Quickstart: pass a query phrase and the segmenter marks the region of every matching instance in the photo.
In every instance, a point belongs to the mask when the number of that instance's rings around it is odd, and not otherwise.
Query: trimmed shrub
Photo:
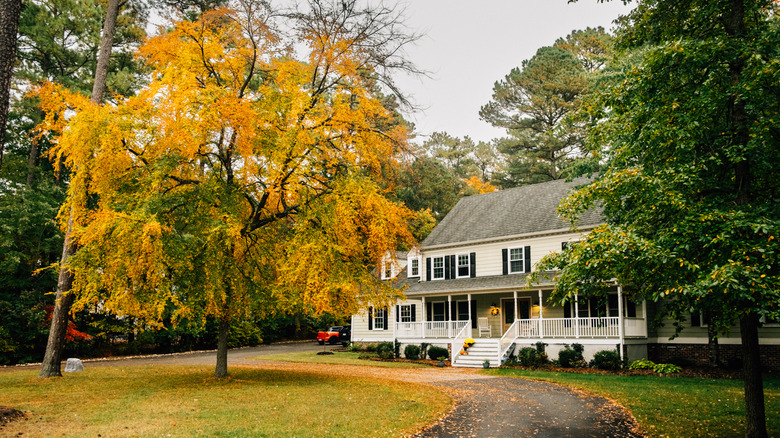
[[[663,374],[677,373],[683,370],[682,368],[676,365],[672,364],[655,364],[653,369],[656,373]]]
[[[655,363],[649,360],[643,359],[639,360],[637,360],[633,362],[629,365],[629,370],[635,370],[652,369],[655,365]]]
[[[373,344],[366,344],[365,347],[365,351],[371,353],[376,352],[377,350],[377,345]]]
[[[582,353],[584,347],[580,344],[574,344],[570,347],[569,345],[565,345],[565,348],[559,351],[558,360],[559,365],[564,368],[581,367],[585,365]]]
[[[622,367],[622,362],[620,356],[618,352],[613,350],[603,350],[596,353],[593,359],[590,363],[590,366],[596,368],[604,370],[618,370]]]
[[[532,347],[527,347],[521,349],[517,354],[516,360],[519,365],[527,367],[534,367],[542,365],[546,362],[547,358],[546,353],[540,353],[536,348]]]
[[[416,360],[419,358],[420,352],[420,347],[419,347],[415,345],[407,345],[404,350],[404,355],[406,359],[412,360]]]
[[[394,351],[394,344],[391,342],[384,342],[377,345],[376,350],[377,355],[381,358],[387,360],[395,358]]]
[[[394,342],[394,356],[396,357],[400,357],[400,349],[401,343],[397,340],[399,339],[395,339]]]
[[[444,357],[445,359],[449,358],[449,354],[447,349],[445,348],[434,346],[430,346],[428,349],[428,357],[433,360],[439,360],[440,357]]]

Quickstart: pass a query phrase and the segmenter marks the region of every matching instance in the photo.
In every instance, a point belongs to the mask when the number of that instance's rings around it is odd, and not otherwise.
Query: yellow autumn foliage
[[[306,39],[310,50],[305,60],[296,59],[264,17],[223,9],[204,14],[197,22],[180,22],[168,33],[149,39],[138,53],[150,68],[151,82],[134,96],[103,107],[51,84],[37,89],[47,116],[41,129],[57,135],[53,154],[63,158],[73,174],[64,212],[72,208],[79,251],[72,259],[77,309],[97,306],[114,313],[136,315],[153,324],[170,311],[174,319],[195,319],[210,315],[223,319],[288,311],[352,312],[366,303],[386,303],[398,292],[378,282],[372,272],[383,255],[413,240],[406,226],[412,215],[406,208],[387,199],[381,181],[384,169],[391,167],[408,134],[378,97],[372,83],[372,66],[356,43],[339,35],[312,31]]]

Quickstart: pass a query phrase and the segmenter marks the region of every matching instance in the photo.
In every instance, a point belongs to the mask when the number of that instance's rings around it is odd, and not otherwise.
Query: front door
[[[505,333],[514,322],[516,317],[519,319],[530,319],[531,302],[529,297],[517,298],[517,311],[515,313],[514,298],[505,298],[501,300],[502,304],[501,308],[502,312],[501,316],[502,322],[502,334]]]

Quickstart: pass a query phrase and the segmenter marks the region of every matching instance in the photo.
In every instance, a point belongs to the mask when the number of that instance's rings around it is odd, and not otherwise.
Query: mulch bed
[[[14,408],[7,406],[0,406],[0,427],[4,426],[8,423],[25,418],[25,413]]]

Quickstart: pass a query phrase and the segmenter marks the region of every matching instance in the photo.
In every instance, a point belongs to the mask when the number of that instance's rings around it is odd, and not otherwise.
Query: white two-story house
[[[394,281],[405,290],[406,299],[388,308],[370,308],[365,312],[352,316],[352,342],[384,342],[398,340],[402,345],[426,343],[450,348],[453,366],[480,366],[486,358],[496,367],[508,352],[543,342],[551,359],[567,344],[578,343],[584,345],[586,360],[599,350],[618,350],[622,356],[630,360],[645,358],[664,362],[679,357],[701,362],[707,359],[707,339],[706,318],[692,314],[680,336],[675,337],[671,321],[660,327],[650,327],[655,305],[633,300],[629,289],[615,282],[607,298],[586,300],[578,297],[562,306],[549,303],[553,283],[529,286],[526,277],[543,256],[579,239],[604,221],[598,209],[582,215],[575,231],[555,213],[560,200],[578,185],[586,183],[585,178],[572,182],[554,181],[463,198],[422,243],[420,247],[408,253],[398,253],[395,262],[387,260],[381,268],[382,279]],[[769,323],[760,329],[762,363],[768,368],[780,368],[780,325]],[[739,327],[719,337],[722,360],[739,359]],[[459,354],[464,339],[470,337],[478,341],[466,356]]]
[[[571,182],[555,181],[463,198],[422,243],[420,247],[395,263],[390,262],[381,270],[383,279],[400,276],[398,284],[406,287],[406,300],[390,308],[373,309],[352,317],[352,342],[377,342],[398,340],[402,344],[451,346],[453,365],[474,365],[489,358],[495,367],[508,350],[542,342],[547,344],[547,352],[553,358],[565,344],[578,343],[586,346],[586,356],[605,349],[619,349],[631,358],[647,357],[647,329],[645,305],[625,298],[620,285],[615,284],[607,300],[580,300],[560,307],[548,304],[552,283],[529,287],[526,278],[535,263],[548,253],[556,251],[603,222],[599,211],[595,210],[583,216],[575,232],[557,216],[556,209],[561,199],[578,184],[583,184],[585,180]],[[463,339],[470,337],[478,340],[468,357],[458,355]]]

